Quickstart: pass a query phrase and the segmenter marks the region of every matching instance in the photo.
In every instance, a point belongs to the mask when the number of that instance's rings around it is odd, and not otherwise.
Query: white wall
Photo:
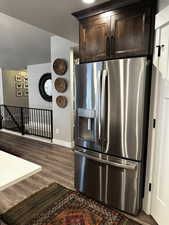
[[[159,80],[158,73],[158,69],[157,71],[159,60],[157,51],[159,50],[155,47],[155,46],[159,45],[160,35],[159,28],[165,24],[166,23],[168,23],[168,13],[169,1],[167,0],[159,0],[158,3],[158,8],[159,12],[156,16],[156,30],[155,35],[154,54],[153,63],[152,80],[151,93],[150,112],[149,119],[150,117],[149,126],[148,147],[147,156],[146,175],[145,188],[145,192],[143,204],[143,209],[147,214],[151,214],[152,194],[152,192],[149,192],[149,183],[153,183],[154,168],[154,164],[155,144],[155,129],[153,129],[153,118],[156,118],[157,108],[158,86]]]
[[[31,65],[27,66],[28,73],[29,97],[29,107],[32,108],[39,108],[48,109],[52,109],[52,102],[45,101],[41,96],[39,92],[39,81],[41,77],[44,73],[50,73],[51,71],[51,63],[47,63],[43,64]]]
[[[158,11],[160,11],[169,5],[169,0],[158,0]]]
[[[71,47],[74,47],[76,44],[70,41],[57,36],[53,36],[51,39],[51,62],[52,62],[51,66],[52,66],[55,59],[58,58],[62,58],[66,60],[68,64],[68,69],[66,73],[63,77],[67,80],[68,84],[68,88],[66,92],[62,94],[60,95],[62,95],[66,96],[68,100],[68,104],[66,108],[63,109],[58,107],[56,104],[56,98],[59,94],[55,89],[54,84],[55,81],[57,77],[61,77],[55,74],[55,73],[52,68],[53,95],[53,106],[54,136],[54,143],[65,146],[69,147],[73,147],[73,106],[72,108],[73,103],[73,99],[72,95],[73,89],[72,85],[73,71],[73,61],[71,51]]]
[[[3,93],[3,81],[2,74],[2,70],[0,67],[0,105],[3,104],[4,104]]]

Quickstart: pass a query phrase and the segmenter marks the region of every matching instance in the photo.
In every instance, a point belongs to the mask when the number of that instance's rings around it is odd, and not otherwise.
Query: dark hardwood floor
[[[7,151],[8,153],[12,153],[17,156],[20,155],[24,159],[38,164],[42,166],[42,171],[36,174],[31,177],[20,182],[8,188],[0,193],[0,214],[6,211],[23,200],[28,197],[52,183],[56,182],[70,189],[74,189],[74,155],[72,150],[55,145],[34,140],[19,136],[18,136],[3,132],[0,132],[0,149]]]
[[[0,193],[0,214],[5,212],[17,204],[30,196],[35,193],[54,182],[58,183],[70,189],[74,189],[74,154],[72,150],[53,144],[46,143],[26,138],[26,137],[19,136],[0,131],[0,149],[1,149],[27,160],[38,164],[42,166],[42,171],[36,174],[31,177],[20,182],[1,192]],[[126,215],[127,216],[143,225],[157,225],[153,219],[149,216],[145,215],[142,211],[139,216],[135,217]]]

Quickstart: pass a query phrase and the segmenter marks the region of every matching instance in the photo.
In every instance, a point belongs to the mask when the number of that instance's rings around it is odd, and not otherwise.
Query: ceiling
[[[85,8],[108,1],[109,0],[98,0],[93,4],[86,4],[81,1],[83,0],[26,0],[0,0],[0,11],[8,15],[19,19],[25,22],[33,25],[43,29],[49,32],[68,39],[74,42],[78,42],[78,24],[75,18],[70,14],[76,11],[81,10]]]
[[[25,68],[29,65],[43,63],[50,62],[50,38],[53,34],[45,31],[34,26],[30,25],[1,13],[0,14],[0,28],[1,32],[0,37],[0,67],[4,69],[21,69]]]
[[[80,0],[27,0],[29,1],[21,0],[0,0],[0,60],[0,68],[7,69],[23,69],[30,65],[36,64],[45,63],[50,61],[50,36],[57,35],[66,38],[74,42],[78,42],[78,22],[70,13],[107,1],[108,0],[96,0],[96,4],[85,4]]]

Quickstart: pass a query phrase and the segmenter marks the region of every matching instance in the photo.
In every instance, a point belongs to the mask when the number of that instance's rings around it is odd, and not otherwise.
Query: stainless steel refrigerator
[[[107,205],[121,210],[131,214],[137,214],[141,208],[144,178],[144,157],[146,150],[146,146],[149,94],[149,84],[148,61],[146,57],[135,58],[114,60],[84,64],[80,64],[76,66],[76,114],[75,137],[76,148],[75,153],[75,185],[76,189],[90,197]]]

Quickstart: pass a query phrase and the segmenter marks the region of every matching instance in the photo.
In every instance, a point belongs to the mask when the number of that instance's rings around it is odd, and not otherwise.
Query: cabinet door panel
[[[107,58],[107,43],[109,35],[109,33],[110,25],[109,27],[110,21],[110,16],[109,18],[105,17],[107,18],[98,18],[100,19],[86,21],[85,23],[80,24],[80,51],[81,61],[90,61],[103,60]]]
[[[115,57],[125,56],[127,56],[147,55],[148,53],[149,47],[148,49],[149,44],[150,34],[150,10],[148,9],[130,8],[124,12],[122,11],[115,15],[111,17],[111,28],[112,32],[111,41],[111,55]]]

